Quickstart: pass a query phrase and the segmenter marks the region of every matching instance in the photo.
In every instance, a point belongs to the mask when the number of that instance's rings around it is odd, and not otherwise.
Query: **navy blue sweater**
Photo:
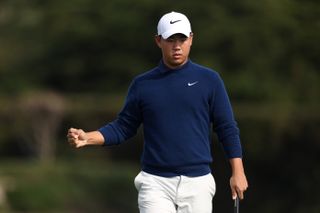
[[[242,152],[237,125],[234,119],[232,109],[223,82],[218,73],[207,68],[194,63],[189,60],[186,64],[179,68],[174,70],[170,69],[161,61],[158,67],[136,77],[131,84],[124,106],[116,120],[99,129],[105,139],[105,145],[114,145],[119,144],[136,134],[138,128],[143,122],[144,138],[144,147],[142,157],[142,170],[152,174],[168,177],[177,175],[196,176],[204,175],[210,173],[210,164],[212,160],[210,149],[210,138],[211,124],[224,148],[226,154],[229,158],[242,157]]]

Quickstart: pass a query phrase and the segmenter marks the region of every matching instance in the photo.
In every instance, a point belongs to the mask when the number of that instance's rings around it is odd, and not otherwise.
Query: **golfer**
[[[134,182],[138,192],[138,204],[141,213],[212,213],[212,199],[216,190],[215,183],[210,167],[212,160],[210,149],[210,135],[211,127],[217,134],[218,138],[222,145],[231,165],[232,173],[230,180],[232,199],[238,197],[243,200],[244,192],[248,186],[242,162],[242,150],[239,137],[239,130],[235,121],[227,93],[222,80],[218,73],[206,67],[197,64],[188,59],[193,40],[193,35],[188,17],[180,13],[172,12],[163,16],[158,23],[155,41],[162,53],[162,59],[155,68],[134,78],[130,86],[123,108],[116,119],[95,131],[86,132],[81,129],[70,128],[67,135],[69,143],[77,148],[89,145],[104,145],[108,146],[120,144],[135,135],[139,126],[143,123],[144,145],[141,161],[141,171],[136,177]]]

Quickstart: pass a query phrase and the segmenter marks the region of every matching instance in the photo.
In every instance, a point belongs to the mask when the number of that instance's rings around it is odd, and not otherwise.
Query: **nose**
[[[176,39],[173,44],[173,49],[178,50],[182,49],[181,48],[181,46],[182,42],[177,39]]]

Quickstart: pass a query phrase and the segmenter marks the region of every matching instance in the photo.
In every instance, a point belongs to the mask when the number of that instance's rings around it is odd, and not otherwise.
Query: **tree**
[[[57,138],[57,132],[58,128],[61,123],[63,117],[64,107],[64,101],[61,96],[55,93],[51,92],[44,92],[40,93],[34,93],[22,98],[20,102],[21,118],[17,118],[19,119],[23,118],[23,121],[20,123],[24,126],[20,129],[22,138],[28,143],[35,152],[39,160],[44,163],[49,163],[53,161],[55,157],[55,145]]]

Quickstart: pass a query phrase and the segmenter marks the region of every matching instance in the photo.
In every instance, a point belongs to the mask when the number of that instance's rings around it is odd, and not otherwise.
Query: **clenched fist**
[[[86,132],[81,129],[71,128],[68,130],[67,137],[68,141],[70,145],[76,148],[78,148],[89,145],[103,145],[104,143],[104,138],[102,134],[98,131]]]
[[[86,132],[85,132],[81,129],[70,128],[68,131],[67,135],[68,141],[70,145],[76,148],[79,148],[84,146],[87,145],[88,139]]]

